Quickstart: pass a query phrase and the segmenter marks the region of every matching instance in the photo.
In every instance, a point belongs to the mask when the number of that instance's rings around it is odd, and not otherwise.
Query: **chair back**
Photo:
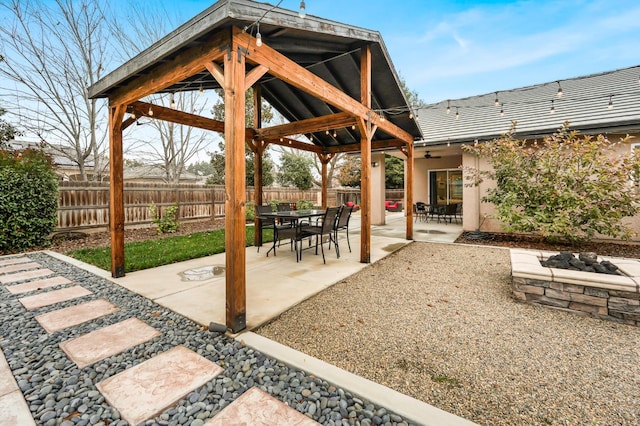
[[[349,222],[350,217],[353,210],[353,206],[342,206],[342,207],[339,214],[338,219],[336,222],[336,229],[343,229],[347,227]]]
[[[326,210],[322,224],[322,233],[328,233],[333,231],[339,214],[340,207],[330,207]]]
[[[281,203],[277,205],[277,211],[281,212],[286,211],[292,211],[291,204],[287,203]]]
[[[418,202],[415,204],[417,212],[425,212],[426,210],[426,204],[423,202]]]
[[[257,215],[260,216],[265,213],[272,213],[272,207],[268,205],[256,205],[255,207]]]

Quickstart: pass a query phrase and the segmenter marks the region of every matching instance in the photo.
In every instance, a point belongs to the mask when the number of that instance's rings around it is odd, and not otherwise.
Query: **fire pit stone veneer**
[[[617,266],[624,275],[611,275],[544,267],[539,262],[558,253],[520,249],[511,249],[512,287],[515,299],[522,302],[538,304],[557,309],[631,325],[640,326],[640,261],[635,259],[598,257],[598,261],[608,260]]]

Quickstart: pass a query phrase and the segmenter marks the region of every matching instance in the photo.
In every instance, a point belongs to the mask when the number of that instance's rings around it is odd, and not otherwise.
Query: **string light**
[[[299,16],[304,19],[306,15],[306,5],[304,0],[303,0],[300,2],[299,11]]]
[[[503,117],[504,115],[504,104],[505,103],[501,104],[500,116]]]
[[[177,108],[176,107],[176,102],[174,98],[174,95],[173,92],[170,96],[170,107],[173,109]]]
[[[356,128],[355,124],[354,123],[351,127],[352,130],[355,130]]]
[[[260,32],[259,23],[258,21],[257,26],[256,42],[256,46],[258,47],[262,46],[262,37]]]
[[[202,95],[204,92],[203,86],[204,85],[200,84],[199,93],[200,94]]]
[[[154,113],[153,112],[152,106],[150,106],[148,111],[148,115],[151,116],[153,116]]]
[[[555,113],[554,100],[551,100],[551,105],[550,114],[554,114]]]
[[[334,130],[332,135],[335,139],[337,137],[337,133],[336,130]]]
[[[613,109],[612,96],[614,95],[610,95],[609,99],[608,108],[609,110]]]
[[[458,107],[456,107],[456,111],[455,118],[457,121],[459,118],[459,116]]]
[[[557,97],[560,98],[563,96],[563,91],[559,81],[557,81],[558,87],[557,93]]]
[[[327,135],[329,135],[329,131],[327,128],[325,131],[326,136]]]
[[[450,102],[448,99],[447,103],[446,114],[449,114],[450,112]]]
[[[499,102],[498,96],[498,92],[495,92],[496,97],[495,98],[494,102],[494,106],[498,107],[500,103]]]

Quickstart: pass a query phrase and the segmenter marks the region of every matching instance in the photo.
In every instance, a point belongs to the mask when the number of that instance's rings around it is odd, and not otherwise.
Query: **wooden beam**
[[[376,127],[370,118],[364,122],[360,119],[358,124],[361,129],[361,146],[360,150],[361,160],[361,240],[360,263],[370,263],[371,239],[371,141]],[[361,95],[362,106],[369,110],[371,103],[371,51],[369,46],[364,46],[361,50],[360,79]],[[370,111],[366,114],[371,117]]]
[[[217,63],[213,62],[206,62],[205,65],[206,68],[214,78],[221,87],[224,87],[224,70]]]
[[[244,57],[235,44],[228,54],[224,56],[225,126],[225,218],[226,300],[226,325],[234,334],[246,328],[246,253],[245,242],[246,238],[245,221],[246,188],[245,147],[245,62]]]
[[[266,45],[257,47],[253,37],[248,34],[237,31],[237,41],[249,50],[248,60],[269,68],[269,73],[288,83],[349,114],[370,121],[388,134],[404,141],[409,142],[413,140],[413,136],[388,120],[382,120],[378,114],[372,111],[370,105],[366,106],[358,102],[348,95],[283,55]]]
[[[122,121],[125,113],[126,105],[118,105],[109,107],[109,123],[110,171],[109,175],[110,183],[110,209],[109,207],[110,221],[111,253],[111,271],[112,277],[116,278],[123,277],[125,273],[124,242],[124,226],[125,222],[124,205],[123,155]]]
[[[400,149],[406,144],[402,142],[397,140],[381,140],[377,141],[371,141],[371,150],[396,149]],[[361,149],[359,144],[347,144],[349,145],[334,146],[325,148],[323,152],[340,153],[357,152]]]
[[[252,140],[248,142],[254,154],[254,206],[261,206],[263,203],[263,154],[267,144],[261,141]],[[262,95],[261,85],[256,85],[253,90],[254,112],[254,127],[258,130],[262,125]],[[258,247],[262,246],[262,236],[261,223],[256,214],[254,225],[254,245]],[[248,81],[245,78],[245,83]]]
[[[278,125],[261,129],[257,133],[257,138],[276,138],[294,135],[311,133],[319,131],[330,130],[351,126],[356,124],[356,119],[352,116],[343,112],[298,121],[290,123]]]
[[[172,59],[159,65],[148,74],[142,74],[114,92],[109,99],[111,105],[129,104],[151,94],[157,93],[166,88],[198,73],[205,69],[205,63],[218,60],[227,53],[230,42],[230,35],[228,31],[220,31],[206,42],[180,52]]]
[[[194,127],[217,132],[224,133],[225,129],[225,123],[221,121],[215,120],[201,116],[169,108],[144,102],[138,101],[130,104],[127,111],[135,113],[138,118],[144,116],[149,118],[161,120]],[[247,129],[248,134],[247,137],[253,137],[253,129]],[[151,107],[154,114],[148,114]]]
[[[318,154],[323,153],[323,148],[310,143],[302,142],[297,140],[284,137],[282,140],[273,138],[258,139],[268,143],[285,147],[301,150]]]
[[[259,65],[247,73],[245,80],[245,87],[248,88],[253,86],[262,76],[268,72],[268,68],[262,65]]]

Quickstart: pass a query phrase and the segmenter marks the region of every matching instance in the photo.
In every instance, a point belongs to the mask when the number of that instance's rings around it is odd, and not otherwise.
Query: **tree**
[[[387,155],[385,157],[385,184],[386,188],[393,189],[400,189],[404,188],[404,161],[399,158]]]
[[[307,190],[311,188],[313,184],[313,177],[310,169],[311,167],[311,160],[305,156],[288,152],[282,152],[280,170],[277,177],[279,183],[284,186],[291,186],[303,190]]]
[[[147,163],[156,164],[164,171],[166,181],[174,183],[178,182],[188,163],[209,146],[212,140],[209,132],[193,127],[155,119],[143,123],[154,130],[137,139],[138,145],[136,151]],[[114,36],[121,46],[120,52],[124,53],[123,61],[137,54],[147,45],[151,45],[170,31],[171,27],[176,27],[175,15],[171,14],[160,5],[142,3],[129,5],[128,20],[115,20],[110,22]],[[195,90],[150,96],[150,102],[193,114],[200,115],[206,110],[208,98],[200,94],[196,85]]]
[[[494,141],[472,146],[462,146],[465,150],[487,159],[493,168],[489,171],[467,169],[475,185],[487,178],[494,180],[496,186],[488,190],[482,200],[494,204],[497,212],[495,217],[503,222],[507,231],[530,232],[549,238],[562,237],[570,241],[579,241],[591,238],[597,233],[613,237],[631,238],[632,230],[620,220],[640,213],[638,192],[632,188],[633,179],[640,168],[640,156],[633,150],[622,156],[614,151],[615,146],[629,142],[629,136],[613,144],[604,136],[581,136],[578,132],[570,130],[567,121],[558,132],[544,139],[541,145],[514,138],[516,122],[509,133]]]
[[[12,92],[4,91],[1,96],[26,132],[36,135],[53,150],[77,164],[82,179],[90,177],[96,181],[103,172],[107,131],[105,103],[87,98],[87,88],[99,80],[106,66],[108,39],[104,24],[104,1],[77,0],[58,0],[54,2],[13,0],[0,3],[0,12],[3,16],[3,23],[0,27],[0,40],[2,63],[0,74],[5,80],[4,87],[12,86]],[[88,171],[90,161],[94,163],[92,173]]]
[[[8,142],[21,134],[21,132],[16,129],[12,124],[8,123],[2,119],[0,119],[0,149],[9,149]],[[0,116],[4,115],[6,112],[4,109],[0,108]],[[2,58],[0,56],[0,63]]]
[[[212,165],[210,161],[197,161],[199,162],[192,163],[187,166],[186,170],[191,173],[201,176],[208,176],[213,173],[213,169]]]
[[[222,152],[215,152],[210,154],[211,158],[210,162],[211,170],[211,175],[207,180],[207,184],[216,184],[220,185],[224,184],[225,178],[225,167],[224,144],[220,143],[219,148]],[[262,177],[264,186],[269,186],[273,184],[275,180],[274,171],[275,165],[269,153],[266,149],[263,155],[263,173]],[[248,151],[245,157],[246,179],[246,186],[255,186],[254,177],[254,154]]]
[[[361,179],[361,163],[360,158],[352,155],[346,157],[341,166],[338,175],[338,179],[341,185],[351,187],[360,187]]]

